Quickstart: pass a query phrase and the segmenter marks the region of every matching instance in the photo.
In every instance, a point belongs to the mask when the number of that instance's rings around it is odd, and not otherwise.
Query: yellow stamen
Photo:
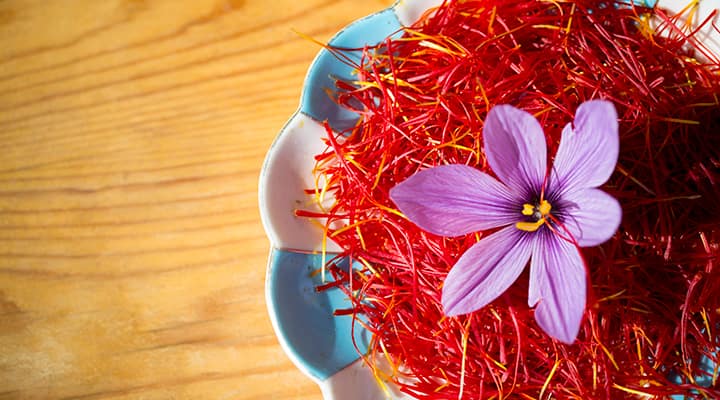
[[[540,212],[543,217],[548,215],[551,211],[551,207],[550,203],[546,200],[542,200],[538,208]]]
[[[533,205],[525,203],[523,206],[522,214],[526,216],[530,216],[533,215],[534,211],[534,206],[531,206]]]
[[[523,231],[532,232],[536,231],[544,222],[545,224],[545,220],[546,219],[542,218],[534,222],[517,222],[516,224],[516,228]]]
[[[547,200],[543,199],[538,206],[534,206],[528,203],[524,204],[521,213],[526,216],[531,216],[539,211],[541,217],[537,221],[533,222],[529,222],[523,221],[515,223],[517,229],[529,232],[533,232],[535,231],[546,222],[546,217],[549,215],[552,208],[550,203]]]

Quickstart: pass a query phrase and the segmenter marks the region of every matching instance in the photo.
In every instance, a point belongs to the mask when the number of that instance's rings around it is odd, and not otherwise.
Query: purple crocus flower
[[[536,305],[535,318],[540,327],[551,336],[565,343],[573,343],[578,333],[586,302],[586,269],[578,247],[596,246],[610,239],[618,228],[622,213],[619,203],[611,196],[596,188],[607,181],[616,166],[619,144],[617,114],[611,102],[598,100],[582,103],[576,111],[574,123],[564,127],[553,167],[548,172],[545,136],[539,123],[531,114],[508,105],[500,105],[491,109],[487,116],[483,133],[487,162],[498,179],[466,165],[444,165],[420,171],[391,189],[390,197],[407,218],[426,231],[443,236],[459,236],[478,231],[501,228],[476,243],[461,256],[448,274],[443,287],[442,304],[446,315],[452,316],[469,313],[483,307],[497,298],[516,280],[530,260],[528,305]]]

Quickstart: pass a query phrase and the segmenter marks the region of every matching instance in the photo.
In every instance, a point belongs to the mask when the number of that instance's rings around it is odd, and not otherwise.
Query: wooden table
[[[257,200],[257,179],[264,155],[275,135],[296,108],[305,71],[319,47],[293,33],[293,29],[323,41],[352,20],[389,6],[392,0],[355,1],[293,0],[252,1],[234,0],[4,0],[0,8],[0,399],[320,399],[318,388],[295,369],[279,347],[266,314],[262,288],[269,245],[260,223]]]

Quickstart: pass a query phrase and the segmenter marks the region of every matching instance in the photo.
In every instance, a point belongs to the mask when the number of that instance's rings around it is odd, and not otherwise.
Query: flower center
[[[521,213],[525,216],[531,217],[535,219],[535,222],[520,221],[516,223],[516,228],[523,231],[532,232],[536,231],[540,226],[547,222],[546,218],[550,213],[552,207],[548,201],[543,199],[539,204],[534,205],[527,203],[524,204]]]

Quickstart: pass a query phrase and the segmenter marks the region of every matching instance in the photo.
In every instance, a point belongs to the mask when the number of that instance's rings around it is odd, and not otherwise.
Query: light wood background
[[[257,202],[257,179],[266,149],[297,105],[304,74],[319,47],[295,34],[293,29],[324,41],[349,22],[390,5],[392,0],[0,0],[0,399],[320,399],[319,390],[293,367],[278,345],[266,314],[263,291],[268,244],[260,223]]]

